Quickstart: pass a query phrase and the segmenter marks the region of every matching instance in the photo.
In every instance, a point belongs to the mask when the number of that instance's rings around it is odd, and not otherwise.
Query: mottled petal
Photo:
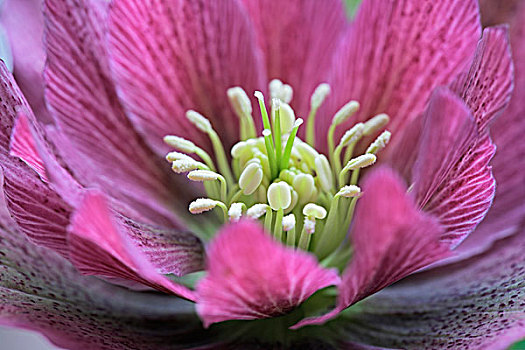
[[[66,229],[71,211],[71,207],[63,201],[61,197],[40,179],[35,172],[32,171],[20,160],[3,156],[0,158],[4,179],[3,189],[9,211],[21,231],[37,244],[45,246],[55,250],[66,257],[68,250],[66,239],[67,235]]]
[[[24,94],[27,98],[33,110],[39,119],[45,121],[50,120],[44,102],[44,91],[43,74],[45,59],[45,54],[42,42],[43,38],[43,26],[42,1],[38,0],[5,0],[1,12],[0,22],[6,31],[13,56],[14,74]]]
[[[204,331],[191,303],[172,296],[156,295],[149,293],[138,293],[110,285],[94,277],[82,277],[66,260],[49,250],[32,244],[19,232],[6,232],[3,228],[0,232],[0,324],[36,330],[43,333],[56,345],[62,348],[94,350],[141,349],[145,350],[190,348],[199,344],[213,342],[213,335]]]
[[[206,327],[213,323],[227,320],[240,319],[248,320],[278,316],[288,313],[304,301],[319,289],[338,284],[339,280],[336,271],[321,268],[316,260],[312,255],[285,247],[273,239],[256,223],[245,221],[226,227],[209,246],[207,262],[207,275],[197,286],[198,303],[197,310]]]
[[[45,74],[46,80],[46,98],[59,131],[67,141],[66,147],[59,147],[61,154],[83,185],[99,187],[106,193],[150,217],[151,221],[171,225],[177,225],[178,221],[174,216],[174,199],[184,197],[188,187],[178,187],[170,181],[174,178],[169,172],[169,166],[147,149],[140,138],[135,132],[120,105],[111,79],[104,47],[106,1],[45,0],[46,47],[48,58]]]
[[[479,130],[482,130],[496,118],[507,106],[510,100],[513,87],[513,66],[508,37],[508,31],[507,27],[485,28],[479,44],[472,64],[468,71],[460,75],[451,85],[451,89],[457,93],[465,102],[472,111],[478,125]]]
[[[458,1],[408,0],[395,1],[385,0],[365,0],[361,5],[355,21],[339,52],[333,71],[331,82],[334,88],[334,98],[329,100],[332,112],[351,99],[358,100],[361,104],[361,111],[356,118],[362,120],[378,113],[388,113],[391,117],[389,128],[395,137],[397,130],[421,114],[434,88],[449,83],[464,69],[471,59],[480,36],[479,15],[477,1],[473,0]],[[330,122],[329,118],[321,119],[324,127]],[[355,123],[355,119],[347,123]]]
[[[175,294],[191,300],[195,299],[192,291],[182,286],[172,282],[158,272],[154,266],[148,261],[146,257],[125,235],[114,219],[103,195],[95,192],[87,192],[80,206],[75,212],[71,220],[68,239],[70,259],[73,263],[83,274],[122,278],[139,282],[165,292]]]
[[[209,144],[207,136],[194,127],[185,117],[186,110],[194,109],[209,118],[225,143],[230,146],[239,139],[237,116],[232,113],[226,93],[227,89],[240,84],[251,97],[254,91],[264,89],[264,70],[260,56],[256,48],[254,31],[242,9],[236,1],[230,0],[217,1],[209,0],[181,1],[165,0],[116,0],[113,5],[110,14],[109,46],[112,65],[121,97],[134,123],[153,147],[163,153],[169,148],[161,142],[166,134],[177,134],[193,140],[203,147]]]
[[[243,0],[256,29],[257,35],[257,41],[264,54],[266,69],[270,79],[277,78],[290,85],[294,88],[294,97],[291,103],[299,116],[303,117],[307,115],[310,105],[310,96],[318,84],[325,82],[328,78],[327,74],[332,64],[336,49],[342,37],[349,25],[345,15],[344,6],[341,0],[305,0],[272,1],[256,0]]]
[[[339,323],[341,333],[347,340],[357,340],[383,347],[409,349],[506,349],[514,342],[525,336],[525,256],[523,252],[525,248],[525,231],[522,227],[520,233],[514,237],[498,242],[486,254],[445,267],[412,277],[406,281],[385,290],[359,304],[359,312],[348,313],[348,318],[341,318]]]
[[[305,319],[292,328],[297,328],[306,325],[323,323],[334,317],[345,308],[395,282],[411,273],[440,259],[447,257],[450,253],[447,246],[438,242],[443,229],[434,218],[418,210],[412,198],[406,194],[406,188],[398,177],[388,169],[382,168],[372,173],[365,182],[363,189],[364,194],[358,205],[354,225],[351,236],[354,253],[351,261],[344,273],[336,308],[331,312],[323,316]]]
[[[130,219],[121,217],[120,220],[123,228],[127,235],[144,254],[160,274],[173,274],[180,276],[204,269],[204,249],[200,240],[190,232],[182,232],[171,229],[158,229],[154,227],[136,222]]]

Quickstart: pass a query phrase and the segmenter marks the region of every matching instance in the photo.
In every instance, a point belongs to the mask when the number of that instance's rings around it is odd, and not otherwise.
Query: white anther
[[[227,95],[230,101],[230,103],[235,113],[240,117],[252,114],[252,105],[250,100],[248,96],[244,90],[240,87],[232,87],[227,90]]]
[[[322,188],[326,193],[332,190],[333,184],[333,174],[330,165],[326,156],[322,155],[318,155],[315,159],[315,169]]]
[[[263,174],[262,166],[260,165],[260,161],[258,158],[254,158],[246,167],[241,174],[239,178],[239,187],[243,190],[243,194],[250,195],[255,192],[261,183],[262,182]]]
[[[283,182],[278,182],[276,183],[272,183],[268,188],[267,192],[267,196],[268,202],[271,208],[276,211],[280,209],[285,209],[289,207],[291,203],[292,199],[291,191],[290,187],[287,183]]]
[[[293,97],[293,89],[290,85],[286,84],[284,84],[281,89],[281,94],[280,99],[284,102],[288,104],[290,103]]]
[[[189,172],[187,176],[189,180],[202,182],[207,181],[214,181],[220,178],[220,174],[217,173],[212,171],[206,170],[194,170],[190,172]]]
[[[186,113],[186,118],[200,130],[206,133],[211,132],[212,128],[210,121],[205,117],[201,114],[193,110],[188,110]]]
[[[189,153],[195,153],[196,149],[196,147],[194,143],[181,137],[176,136],[172,135],[167,135],[163,139],[165,143],[169,145],[182,152]]]
[[[257,203],[259,204],[255,204],[247,210],[247,216],[251,217],[249,218],[257,219],[264,215],[268,206],[267,204]]]
[[[192,159],[181,159],[174,161],[172,164],[172,170],[176,173],[178,174],[191,171],[197,169],[203,168],[207,168],[208,167],[204,164],[196,161]]]
[[[301,118],[299,118],[294,122],[293,127],[294,128],[301,126],[304,122],[305,121]]]
[[[284,231],[286,232],[291,230],[295,227],[296,223],[296,219],[294,214],[290,214],[285,216],[284,216],[282,220],[282,226]]]
[[[320,83],[322,84],[318,85],[311,96],[310,102],[312,111],[313,110],[317,110],[322,104],[326,98],[330,93],[331,89],[329,85],[326,83]]]
[[[332,124],[337,125],[338,125],[344,122],[358,111],[360,107],[360,104],[356,101],[351,101],[347,103],[337,111],[333,118],[332,123]]]
[[[319,155],[319,153],[312,147],[308,144],[304,142],[300,141],[296,138],[297,142],[294,145],[294,147],[302,157],[306,163],[309,167],[314,168],[315,166],[315,160]]]
[[[293,188],[297,191],[298,195],[299,195],[300,203],[303,204],[309,201],[312,197],[315,187],[314,179],[312,175],[308,174],[301,173],[294,177],[292,184]]]
[[[291,190],[291,201],[288,207],[286,209],[285,207],[284,213],[287,214],[293,210],[296,205],[298,201],[298,195],[296,191],[292,188],[290,188]]]
[[[261,101],[261,99],[264,103],[264,96],[262,92],[260,91],[256,91],[255,90],[254,95],[257,99]]]
[[[374,154],[370,154],[368,153],[357,157],[350,160],[345,167],[346,169],[350,170],[354,170],[367,167],[375,163],[377,159],[377,158]]]
[[[359,197],[361,194],[361,188],[355,185],[348,185],[343,187],[338,191],[337,195],[348,198],[355,197]]]
[[[377,154],[380,151],[386,147],[389,142],[391,137],[391,133],[389,131],[385,131],[379,135],[376,139],[368,148],[366,152],[367,153]]]
[[[286,103],[281,103],[280,108],[280,122],[281,132],[284,134],[288,133],[292,130],[295,125],[295,114],[292,108]]]
[[[208,198],[199,198],[194,201],[190,203],[189,208],[190,213],[195,214],[200,214],[204,212],[209,211],[216,207],[217,206],[219,202]]]
[[[343,136],[340,141],[340,145],[345,146],[350,145],[355,143],[361,138],[363,134],[364,124],[362,123],[358,123],[351,128],[352,129],[347,130]]]
[[[166,160],[169,162],[173,162],[179,160],[183,160],[194,161],[194,159],[186,154],[174,151],[175,152],[169,152],[166,156]]]
[[[283,83],[278,79],[274,79],[270,81],[269,86],[270,95],[272,99],[276,98],[274,99],[280,98],[281,90]]]
[[[264,137],[272,136],[270,135],[272,134],[271,131],[268,129],[264,129],[262,133]]]
[[[305,216],[317,219],[323,219],[327,216],[327,212],[326,209],[316,204],[312,203],[309,203],[305,205],[303,209],[303,213]]]
[[[242,154],[245,151],[250,148],[250,147],[246,141],[241,141],[237,143],[231,148],[231,156],[234,158],[240,158]]]
[[[244,203],[232,203],[228,211],[228,215],[231,222],[235,222],[239,221],[242,215]]]
[[[378,114],[364,123],[364,126],[363,135],[368,136],[373,134],[381,129],[388,124],[390,117],[386,114]]]
[[[313,234],[315,231],[315,227],[316,223],[314,218],[306,216],[304,219],[304,228],[305,232],[309,234]]]

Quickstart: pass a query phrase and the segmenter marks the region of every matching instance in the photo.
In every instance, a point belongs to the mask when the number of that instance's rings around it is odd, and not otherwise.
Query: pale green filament
[[[362,194],[358,185],[360,169],[374,164],[378,153],[389,143],[391,133],[384,131],[367,147],[367,153],[350,159],[355,149],[362,149],[363,136],[377,135],[388,121],[388,115],[379,115],[363,123],[358,123],[346,131],[337,144],[334,138],[338,128],[357,111],[359,105],[355,100],[345,104],[334,116],[327,132],[329,154],[325,155],[314,149],[315,136],[314,117],[330,90],[327,84],[320,84],[311,99],[310,118],[306,126],[307,142],[303,142],[297,135],[303,120],[296,117],[289,104],[293,91],[290,86],[274,79],[270,88],[273,98],[270,118],[261,92],[256,92],[264,128],[261,136],[256,137],[252,115],[251,103],[242,88],[233,88],[227,91],[230,102],[240,121],[241,140],[231,148],[231,163],[230,165],[219,137],[207,119],[195,111],[189,111],[186,116],[200,130],[208,134],[214,148],[218,171],[207,153],[190,141],[174,136],[166,136],[165,141],[180,152],[172,152],[166,158],[177,173],[187,172],[190,180],[203,182],[207,197],[198,199],[190,204],[189,211],[195,215],[220,207],[223,213],[221,220],[234,222],[246,217],[261,221],[266,229],[276,240],[296,248],[313,252],[320,260],[325,259],[327,264],[334,264],[348,258],[350,249],[345,241],[357,202]],[[202,159],[202,163],[188,156],[193,153]]]

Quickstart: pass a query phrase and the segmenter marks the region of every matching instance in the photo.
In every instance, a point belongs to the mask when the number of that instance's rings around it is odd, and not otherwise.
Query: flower
[[[31,107],[5,66],[1,66],[0,146],[5,198],[0,235],[0,318],[4,324],[38,330],[58,345],[69,348],[132,348],[245,347],[256,344],[270,347],[375,346],[398,348],[501,348],[524,336],[523,231],[523,128],[522,20],[513,33],[516,80],[505,27],[489,27],[481,33],[477,1],[364,0],[353,23],[347,23],[339,0],[271,2],[257,1],[112,0],[48,0],[44,1],[46,67],[44,72],[46,108],[38,104],[38,93],[30,95]],[[19,50],[14,47],[15,73],[24,78],[24,71],[15,67]]]

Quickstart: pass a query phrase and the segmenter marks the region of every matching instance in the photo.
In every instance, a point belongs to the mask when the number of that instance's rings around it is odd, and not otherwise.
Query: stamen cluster
[[[192,109],[185,116],[201,131],[208,135],[213,147],[216,163],[207,152],[190,141],[177,136],[168,135],[163,140],[175,149],[166,156],[175,173],[186,173],[189,180],[203,182],[207,197],[197,199],[189,205],[189,211],[193,214],[199,214],[217,207],[223,211],[222,220],[234,222],[246,217],[262,221],[266,229],[278,240],[288,245],[312,252],[322,259],[327,257],[341,245],[349,228],[356,203],[363,193],[357,185],[360,169],[370,166],[376,162],[378,152],[385,148],[390,139],[390,132],[384,131],[371,143],[364,154],[353,157],[357,145],[364,137],[373,135],[385,127],[389,120],[387,114],[380,114],[363,123],[358,123],[346,131],[336,145],[334,135],[337,127],[345,122],[359,110],[359,102],[349,101],[335,114],[328,130],[328,158],[315,149],[315,118],[318,110],[330,92],[329,84],[320,84],[312,95],[305,142],[296,135],[304,121],[296,116],[290,104],[294,89],[278,80],[273,80],[269,86],[271,97],[271,108],[269,113],[262,93],[258,91],[254,94],[258,100],[264,128],[261,136],[257,136],[250,99],[241,87],[230,88],[227,93],[230,103],[240,122],[240,141],[231,148],[231,162],[227,157],[223,145],[208,119]],[[198,160],[189,155],[197,156]]]

